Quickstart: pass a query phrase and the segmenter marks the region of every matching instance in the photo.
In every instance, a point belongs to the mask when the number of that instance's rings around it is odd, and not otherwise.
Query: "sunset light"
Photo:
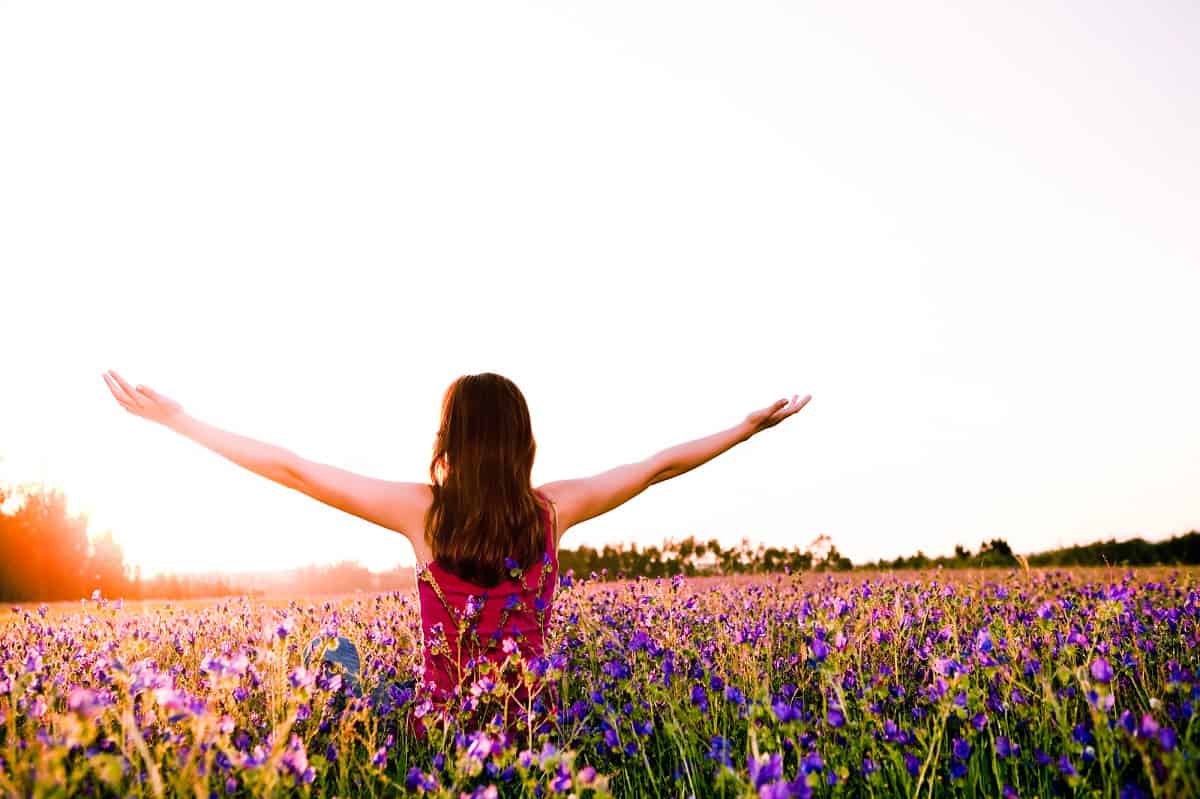
[[[632,1],[307,3],[275,0],[9,2],[0,9],[0,797],[563,799],[1200,797],[1200,332],[1200,2],[862,3]]]
[[[466,72],[458,56],[393,20],[347,36],[349,20],[292,19],[324,45],[280,44],[288,73],[264,72],[251,37],[213,26],[225,55],[212,61],[198,38],[149,44],[119,17],[82,4],[58,46],[71,60],[7,36],[0,61],[27,64],[28,80],[3,84],[5,106],[40,123],[0,129],[7,177],[1,190],[6,387],[0,477],[56,483],[148,571],[281,567],[350,557],[378,569],[412,558],[402,539],[229,465],[207,451],[120,412],[98,376],[109,367],[176,398],[202,420],[386,480],[425,480],[441,392],[459,374],[489,369],[511,377],[528,396],[539,448],[535,481],[585,476],[734,421],[752,408],[797,391],[818,397],[794,427],[571,533],[576,542],[654,541],[688,534],[789,544],[827,533],[855,560],[1005,537],[1022,550],[1111,536],[1164,536],[1200,525],[1191,489],[1200,482],[1191,310],[1200,291],[1196,229],[1182,209],[1200,206],[1187,123],[1196,105],[1175,103],[1149,44],[1110,62],[1082,29],[1060,19],[1059,40],[1031,44],[1025,58],[1059,74],[1071,111],[1003,65],[983,33],[942,18],[911,53],[873,31],[908,25],[899,9],[891,26],[853,30],[831,16],[824,33],[788,13],[769,24],[706,20],[729,39],[721,80],[695,78],[707,56],[676,37],[631,31],[620,48],[601,16],[587,24],[545,10],[517,18],[486,10],[455,39],[489,70]],[[496,91],[524,110],[520,127],[498,126],[469,146],[465,137],[498,110]],[[933,55],[953,31],[964,68],[937,72]],[[534,40],[554,50],[555,70],[519,55]],[[273,14],[246,11],[243,34],[273,27]],[[63,136],[88,118],[87,146],[68,147]],[[970,92],[964,74],[1011,91]],[[1141,93],[1133,76],[1162,81],[1162,93]],[[889,132],[864,150],[864,125]],[[144,70],[132,54],[153,52],[158,66]],[[1088,70],[1062,62],[1065,41]],[[820,55],[836,66],[814,72],[804,66]],[[27,25],[50,24],[30,7]]]

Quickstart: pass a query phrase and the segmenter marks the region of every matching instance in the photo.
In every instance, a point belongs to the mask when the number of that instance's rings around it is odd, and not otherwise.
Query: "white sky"
[[[779,397],[812,392],[813,403],[782,426],[570,533],[564,545],[688,535],[805,544],[824,531],[856,562],[1003,536],[1023,552],[1110,536],[1162,537],[1200,526],[1200,373],[1197,364],[1200,251],[1200,8],[1192,3],[979,3],[954,11],[933,4],[597,3],[61,3],[0,1],[0,479],[60,483],[97,530],[112,528],[144,571],[273,568],[347,558],[381,569],[412,558],[403,538],[236,468],[211,452],[119,410],[99,375],[107,367],[174,397],[200,419],[354,470],[389,479],[425,480],[441,392],[457,374],[494,370],[514,379],[528,397],[539,447],[535,483],[592,473],[728,426]]]

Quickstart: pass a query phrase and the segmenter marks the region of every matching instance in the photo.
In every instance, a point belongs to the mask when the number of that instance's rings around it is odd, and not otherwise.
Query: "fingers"
[[[775,404],[776,412],[773,412],[770,418],[770,425],[774,425],[798,412],[811,400],[811,394],[807,394],[803,398],[799,398],[799,395],[793,395],[790,402],[779,401]],[[781,402],[791,407],[784,407]]]
[[[111,392],[117,400],[123,404],[127,404],[131,402],[131,398],[128,397],[125,391],[114,379],[109,372],[104,372],[102,376]]]
[[[153,401],[141,391],[136,389],[114,372],[114,376],[127,393],[131,400],[133,405],[143,410],[148,410],[154,405]]]
[[[137,395],[135,391],[117,372],[110,370],[110,374],[113,378],[125,392],[129,400],[136,404],[137,400]]]
[[[135,413],[143,409],[143,405],[136,393],[115,371],[109,370],[105,375],[105,379],[116,398],[129,409]]]
[[[136,413],[134,407],[126,400],[124,391],[106,373],[102,375],[110,391],[118,403],[126,410],[132,413]]]
[[[789,415],[796,413],[804,407],[812,398],[811,394],[806,394],[789,413]],[[795,401],[797,397],[793,396],[793,401]]]
[[[764,418],[770,419],[783,407],[787,404],[787,400],[781,399],[764,408],[760,412]]]

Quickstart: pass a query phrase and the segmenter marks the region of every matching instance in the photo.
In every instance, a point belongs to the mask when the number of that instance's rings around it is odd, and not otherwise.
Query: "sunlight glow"
[[[825,533],[856,562],[1004,537],[1019,552],[1112,536],[1163,537],[1200,526],[1195,301],[1200,295],[1200,162],[1196,158],[1198,52],[1182,32],[1200,29],[1194,3],[1144,13],[1135,6],[1039,5],[1037,26],[1019,8],[982,3],[959,9],[814,7],[626,3],[448,7],[364,3],[336,14],[288,3],[213,2],[192,9],[153,3],[0,5],[0,255],[4,368],[0,478],[58,483],[98,530],[110,528],[143,570],[271,569],[351,558],[377,570],[413,559],[404,539],[248,473],[117,408],[99,375],[108,367],[177,399],[197,418],[382,479],[425,480],[442,391],[460,373],[499,371],[526,393],[539,446],[535,483],[591,474],[728,426],[778,397],[812,392],[815,400],[789,423],[569,534],[563,545],[689,536],[800,545]]]

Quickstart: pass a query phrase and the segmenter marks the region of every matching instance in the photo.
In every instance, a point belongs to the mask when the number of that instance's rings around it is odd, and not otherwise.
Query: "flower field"
[[[415,596],[391,594],[267,603],[243,599],[136,607],[100,598],[62,607],[13,607],[0,615],[0,796],[571,796],[1200,796],[1200,680],[1200,583],[1195,572],[1165,570],[937,572],[645,580],[620,583],[562,579],[542,660],[527,664],[513,655],[505,667],[518,679],[552,686],[514,714],[499,676],[474,681],[448,718],[399,682],[419,674]],[[360,651],[362,684],[385,687],[380,697],[356,694],[337,669],[305,669],[301,652],[313,637],[350,637]],[[426,734],[413,736],[414,717]]]

